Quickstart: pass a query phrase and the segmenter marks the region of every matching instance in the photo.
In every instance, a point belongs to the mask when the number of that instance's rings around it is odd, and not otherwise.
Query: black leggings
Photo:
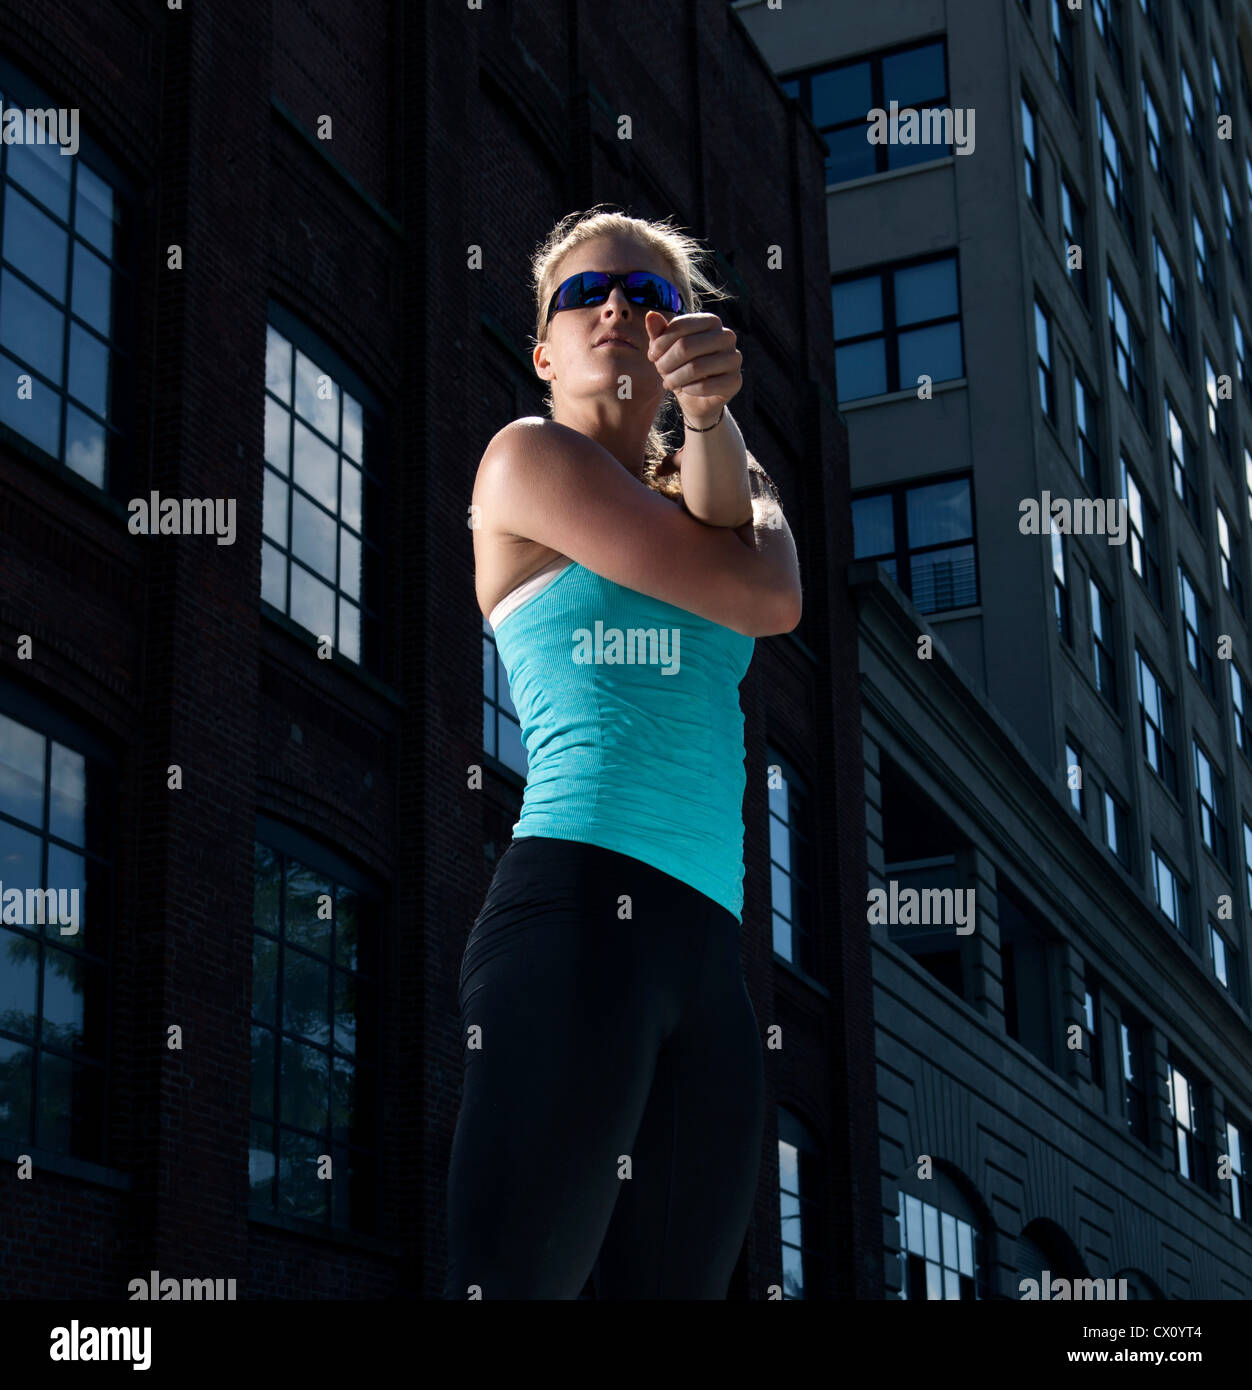
[[[503,855],[465,947],[458,996],[466,1048],[462,1103],[452,1147],[447,1191],[449,1252],[445,1299],[577,1299],[595,1265],[600,1299],[724,1299],[749,1221],[758,1177],[763,1129],[763,1057],[757,1022],[742,976],[735,916],[703,893],[642,861],[581,842],[531,836],[513,841]]]

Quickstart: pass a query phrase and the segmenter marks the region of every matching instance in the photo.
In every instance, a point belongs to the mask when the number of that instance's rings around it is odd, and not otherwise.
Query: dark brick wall
[[[538,408],[528,368],[529,251],[561,214],[603,199],[678,219],[720,250],[740,299],[716,308],[741,336],[746,388],[734,406],[749,445],[777,480],[801,551],[807,610],[797,636],[762,640],[742,692],[747,724],[745,971],[761,1028],[782,1025],[783,1049],[767,1052],[769,1111],[758,1204],[747,1240],[746,1293],[759,1298],[780,1278],[775,1107],[792,1107],[826,1145],[820,1240],[830,1277],[816,1296],[878,1296],[882,1279],[867,941],[837,924],[862,920],[865,841],[854,611],[842,580],[850,549],[846,439],[833,405],[820,148],[811,127],[787,108],[737,18],[716,0],[633,6],[626,24],[611,7],[540,2],[469,8],[228,0],[171,14],[160,4],[19,4],[0,14],[0,51],[65,105],[137,186],[136,385],[128,493],[237,499],[237,540],[129,536],[122,507],[11,442],[0,450],[0,673],[92,728],[113,747],[119,770],[110,1152],[116,1187],[50,1163],[19,1189],[1,1152],[0,1264],[7,1293],[113,1296],[146,1271],[237,1279],[240,1297],[438,1296],[445,1260],[444,1183],[463,1070],[455,994],[462,948],[520,801],[516,780],[489,764],[481,792],[468,789],[469,768],[481,764],[481,643],[466,509],[482,445],[513,415]],[[247,1219],[252,844],[258,812],[327,844],[385,887],[382,1235],[371,1242]],[[264,356],[268,300],[294,312],[368,384],[386,411],[386,661],[378,679],[318,658],[311,638],[259,612]],[[821,856],[819,991],[773,962],[769,910],[766,741],[777,737],[813,782]],[[19,633],[35,637],[35,660],[15,660]],[[184,789],[166,790],[168,764],[183,766]],[[169,1024],[183,1026],[183,1051],[165,1049]],[[184,269],[165,269],[169,244],[183,246]],[[333,140],[316,140],[319,115],[333,117]],[[632,115],[633,140],[618,140],[618,115]],[[470,245],[482,246],[483,270],[466,269]]]

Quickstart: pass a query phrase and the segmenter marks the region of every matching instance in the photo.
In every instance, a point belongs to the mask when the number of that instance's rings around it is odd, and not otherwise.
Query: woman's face
[[[546,336],[534,350],[533,359],[538,375],[551,382],[555,403],[583,397],[603,397],[608,390],[619,396],[620,378],[630,378],[630,398],[652,417],[664,394],[660,376],[647,354],[649,339],[645,323],[646,308],[630,302],[617,284],[601,304],[556,311],[547,325]],[[587,271],[622,273],[646,269],[673,281],[673,271],[661,256],[627,235],[608,235],[577,246],[562,260],[552,283],[552,290],[572,275]],[[609,332],[626,339],[626,343],[597,344]]]

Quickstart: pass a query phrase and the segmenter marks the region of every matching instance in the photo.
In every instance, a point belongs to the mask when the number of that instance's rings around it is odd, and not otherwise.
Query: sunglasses
[[[683,296],[676,286],[659,275],[642,271],[625,273],[583,272],[570,277],[560,284],[550,299],[545,324],[550,321],[554,313],[563,310],[602,304],[606,300],[614,285],[620,286],[625,296],[634,305],[663,312],[680,313],[684,311]]]

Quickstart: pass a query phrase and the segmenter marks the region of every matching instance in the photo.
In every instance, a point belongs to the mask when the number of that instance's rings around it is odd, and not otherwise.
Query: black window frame
[[[1132,570],[1143,585],[1158,612],[1163,611],[1163,588],[1160,560],[1159,512],[1141,485],[1137,474],[1123,450],[1119,459],[1121,495],[1127,502],[1127,514],[1131,530],[1129,559]],[[1134,511],[1130,491],[1131,483],[1139,501],[1143,524],[1141,529],[1134,519]]]
[[[1101,184],[1132,252],[1137,255],[1138,248],[1137,235],[1138,228],[1134,206],[1134,170],[1125,141],[1120,134],[1110,114],[1108,105],[1101,93],[1097,93],[1097,141],[1100,153]],[[1105,126],[1112,137],[1118,156],[1116,169],[1110,160],[1104,134]],[[1110,191],[1110,181],[1117,192],[1115,197]]]
[[[1216,696],[1213,659],[1210,648],[1212,631],[1212,610],[1181,558],[1178,562],[1179,590],[1179,612],[1183,635],[1186,664],[1207,694],[1212,698]],[[1188,589],[1195,612],[1195,624],[1188,617]]]
[[[1201,843],[1208,849],[1224,871],[1230,872],[1229,822],[1226,811],[1227,799],[1227,780],[1193,732],[1193,773],[1196,789],[1196,801]],[[1212,795],[1211,801],[1204,794],[1202,773],[1205,768],[1207,773]]]
[[[1145,762],[1153,774],[1176,798],[1179,793],[1175,731],[1175,698],[1162,681],[1151,662],[1136,643],[1135,651],[1137,696],[1139,709],[1140,743]],[[1150,676],[1159,697],[1159,710],[1150,715],[1144,697],[1144,671]]]
[[[1114,274],[1111,269],[1107,271],[1110,326],[1110,338],[1114,372],[1146,429],[1148,422],[1148,402],[1146,380],[1146,350],[1144,334],[1138,325]],[[1114,298],[1123,312],[1130,334],[1130,343],[1123,343],[1117,332]],[[1130,384],[1122,377],[1122,363],[1125,359]]]
[[[981,602],[977,508],[972,470],[964,469],[903,481],[884,488],[874,488],[853,494],[850,500],[853,507],[858,503],[885,496],[892,498],[892,526],[894,546],[892,551],[857,555],[857,559],[874,559],[880,563],[889,560],[895,563],[894,581],[916,606],[920,606],[913,593],[910,561],[914,556],[967,547],[971,549],[974,595],[970,603],[948,608],[919,609],[927,613],[954,613],[978,606]],[[910,493],[945,483],[963,481],[968,485],[971,537],[913,547],[908,544],[907,502]]]
[[[138,287],[143,270],[142,201],[138,186],[90,133],[79,131],[77,152],[70,158],[72,183],[70,220],[45,204],[34,191],[17,184],[17,192],[65,231],[67,239],[66,301],[56,301],[37,281],[5,262],[5,272],[17,277],[41,299],[56,304],[65,321],[61,349],[61,384],[57,386],[0,340],[0,351],[57,397],[58,453],[54,454],[14,427],[0,420],[0,439],[28,458],[118,502],[128,502],[135,489],[137,414]],[[70,307],[75,242],[109,266],[110,325],[106,343],[108,378],[107,417],[102,419],[85,401],[69,399],[69,357],[71,333],[76,320],[94,339],[101,340],[100,329]],[[115,253],[107,258],[99,247],[76,235],[78,166],[82,165],[111,188],[119,212],[114,222]],[[65,461],[68,412],[72,408],[105,430],[104,482],[101,486]],[[7,109],[60,109],[63,105],[40,84],[0,54],[0,87]],[[4,230],[8,168],[8,146],[0,141],[0,235]]]
[[[1113,613],[1113,601],[1093,574],[1089,574],[1089,599],[1091,610],[1091,627],[1093,678],[1097,692],[1115,713],[1120,713],[1119,675]]]

